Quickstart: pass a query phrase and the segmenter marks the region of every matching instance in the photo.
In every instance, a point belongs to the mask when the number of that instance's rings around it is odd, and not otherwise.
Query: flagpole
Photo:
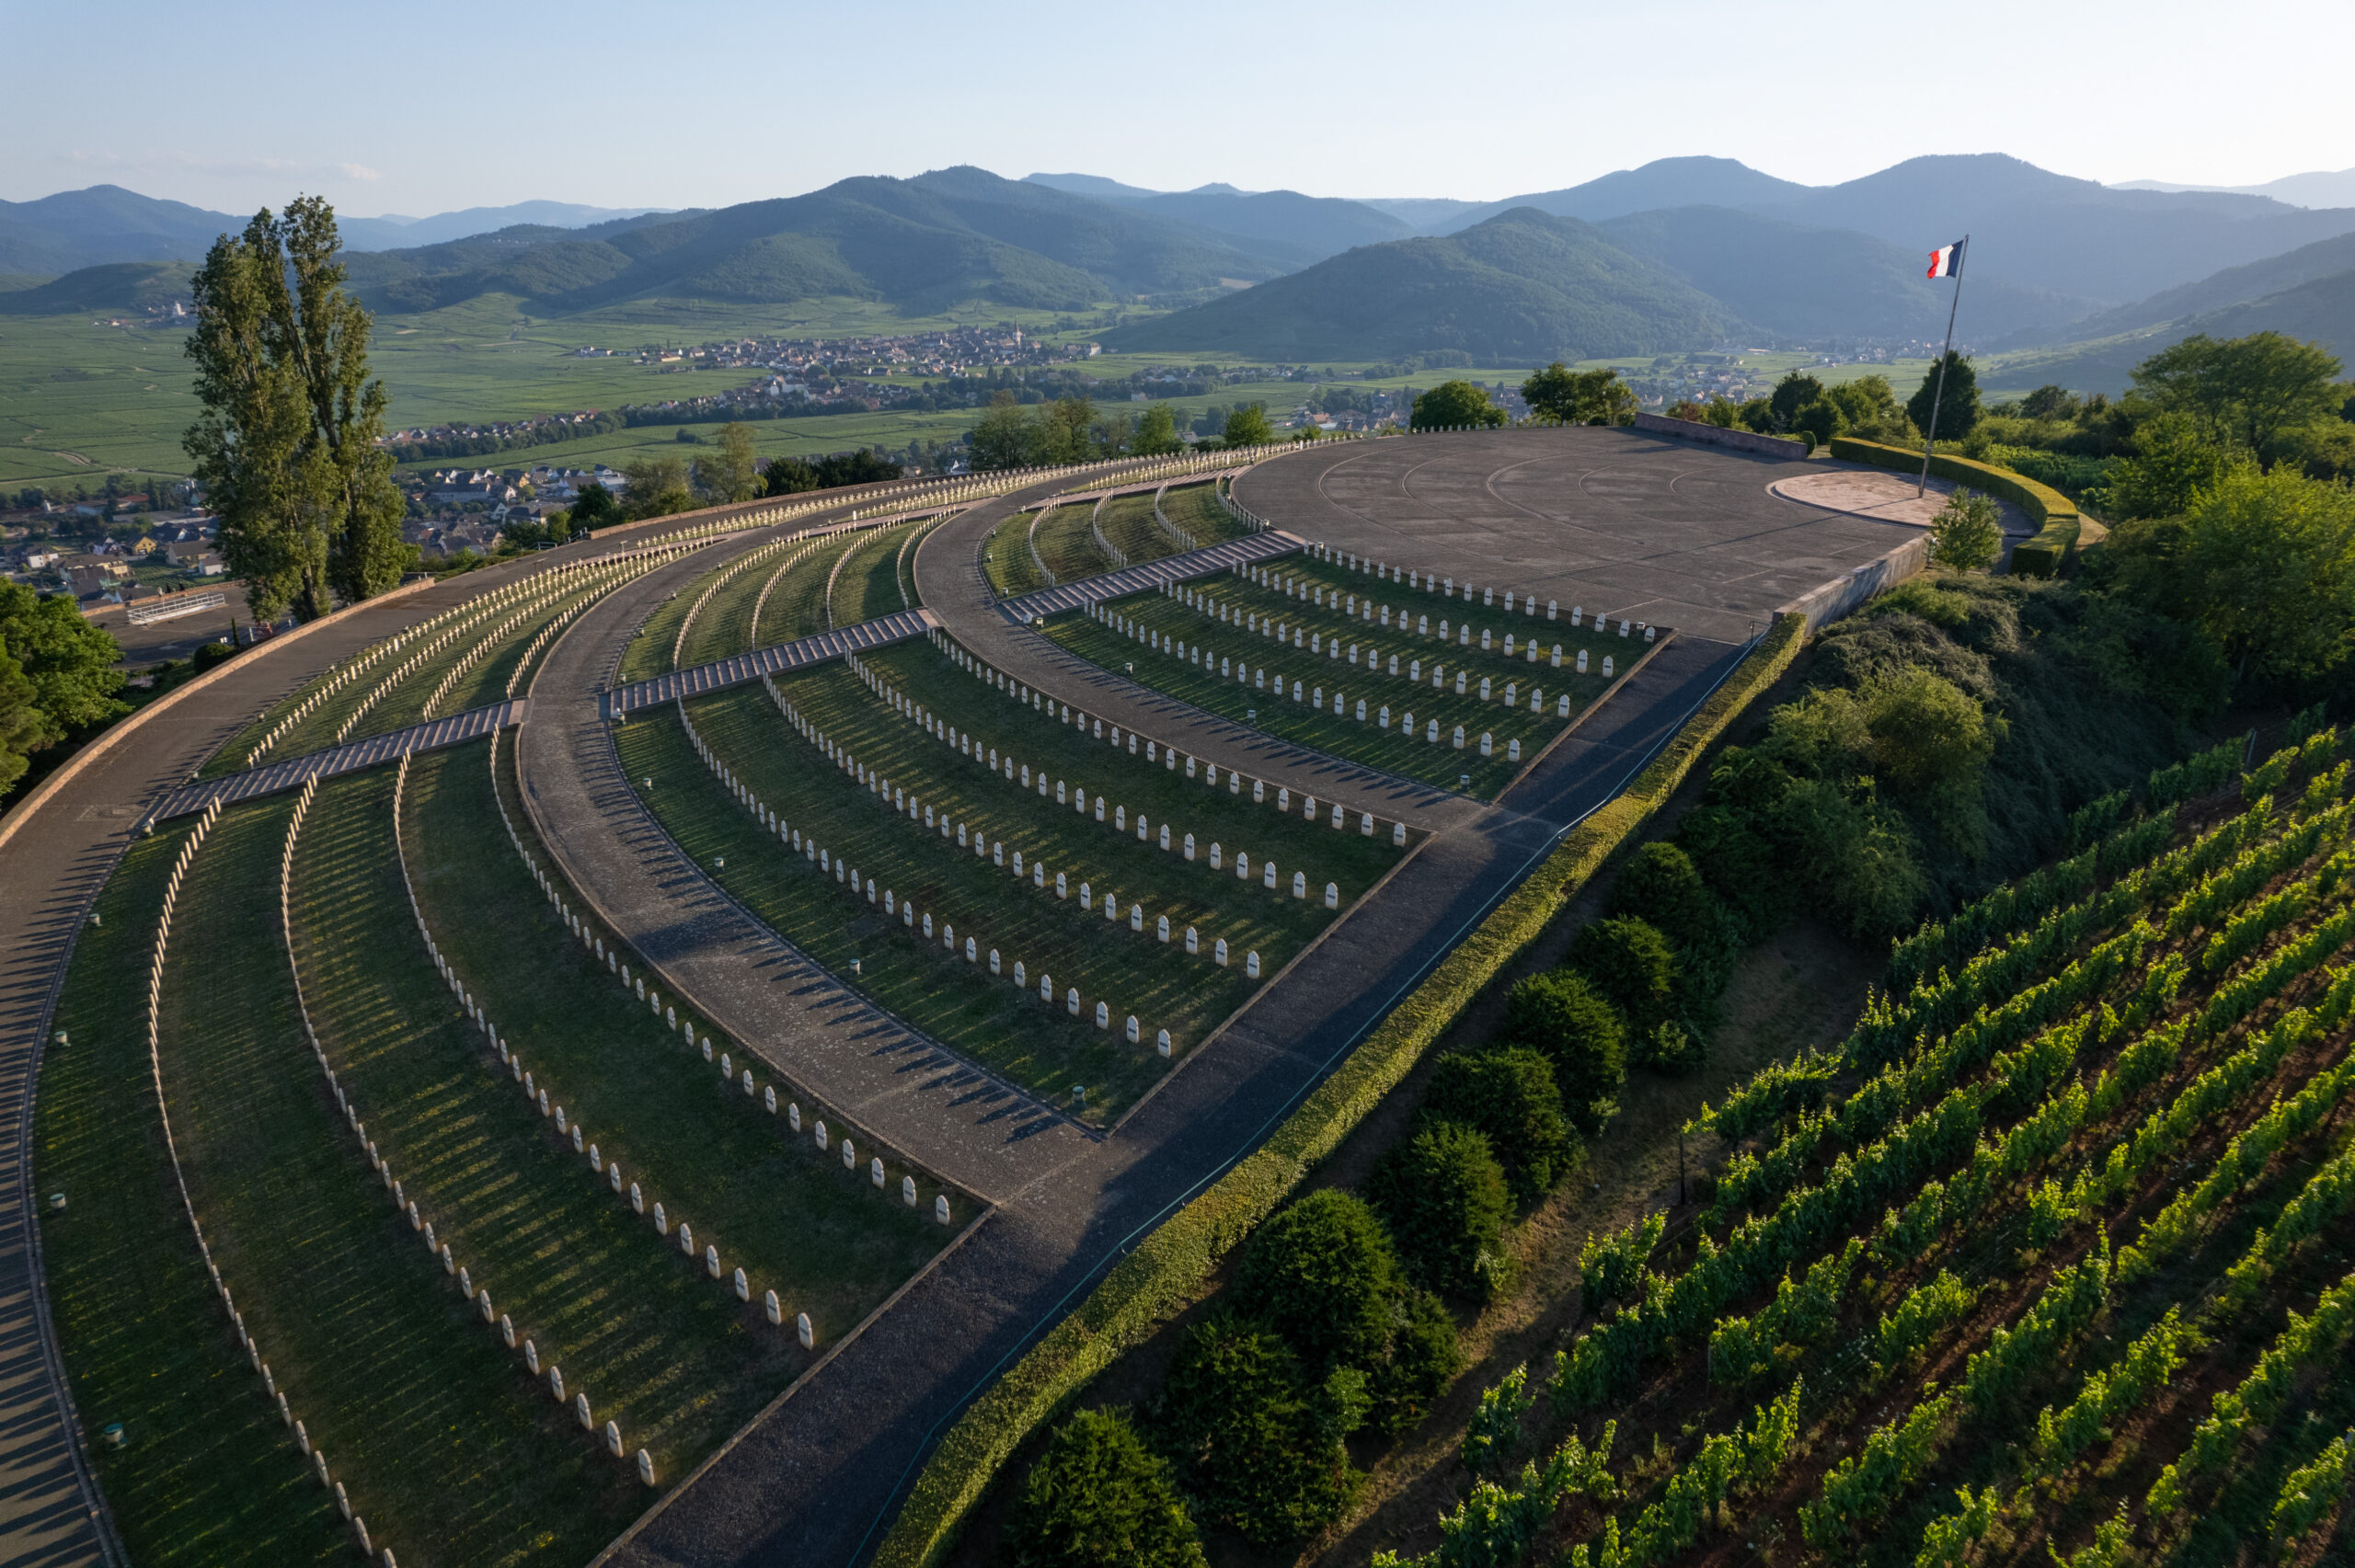
[[[1925,434],[1924,460],[1921,475],[1917,483],[1917,499],[1925,490],[1935,442],[1947,363],[1952,354],[1952,342],[1959,305],[1961,272],[1958,264],[1954,278],[1955,287],[1945,349],[1940,357],[1930,426]],[[1967,260],[1968,235],[1958,247],[1958,262]]]

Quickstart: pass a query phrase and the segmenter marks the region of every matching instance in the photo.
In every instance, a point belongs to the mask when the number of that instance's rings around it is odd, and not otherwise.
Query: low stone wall
[[[1837,620],[1927,567],[1931,536],[1924,532],[1911,538],[1874,560],[1813,589],[1784,606],[1780,612],[1804,616],[1810,635],[1830,621]]]
[[[1789,461],[1802,461],[1809,455],[1804,441],[1638,411],[1633,421],[1636,429],[1656,434]]]

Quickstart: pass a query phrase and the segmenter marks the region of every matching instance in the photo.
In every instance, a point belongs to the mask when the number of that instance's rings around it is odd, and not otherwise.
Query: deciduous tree
[[[197,367],[196,390],[203,411],[182,441],[222,520],[221,548],[258,616],[290,607],[305,619],[327,612],[337,596],[354,602],[394,586],[415,554],[398,536],[404,503],[392,481],[390,455],[378,445],[387,399],[382,383],[367,379],[368,315],[344,289],[334,213],[324,199],[299,198],[281,215],[260,211],[240,236],[218,238],[192,282],[197,321],[185,349]]]
[[[1935,361],[1925,373],[1922,385],[1907,402],[1906,412],[1916,429],[1929,434],[1935,401],[1936,406],[1935,440],[1943,442],[1959,441],[1970,433],[1981,415],[1981,403],[1972,363],[1958,350],[1947,350],[1943,394],[1939,388],[1939,366]]]
[[[717,505],[749,500],[761,493],[752,429],[741,421],[729,421],[717,434],[718,452],[706,456],[698,456],[694,464],[695,484],[706,499]]]
[[[1616,370],[1607,367],[1575,372],[1557,361],[1529,377],[1520,388],[1534,418],[1554,424],[1616,424],[1631,422],[1637,404],[1632,391],[1618,381]],[[1500,409],[1494,418],[1478,422],[1502,423]]]
[[[2001,507],[1993,498],[1966,488],[1958,488],[1934,518],[1930,531],[1929,557],[1934,563],[1958,573],[1978,570],[1993,564],[2001,553]]]
[[[1458,379],[1445,382],[1415,396],[1411,415],[1411,428],[1418,429],[1441,429],[1468,427],[1498,427],[1506,423],[1505,412],[1491,402],[1485,389],[1469,381]]]
[[[1264,403],[1254,403],[1236,406],[1227,414],[1223,431],[1223,441],[1230,449],[1269,444],[1276,437]]]
[[[2342,362],[2318,343],[2301,343],[2279,332],[2269,330],[2225,341],[2196,334],[2142,361],[2131,372],[2135,387],[2162,406],[2190,413],[2213,442],[2234,445],[2269,463],[2280,437],[2290,429],[2336,416],[2342,395],[2333,384]]]

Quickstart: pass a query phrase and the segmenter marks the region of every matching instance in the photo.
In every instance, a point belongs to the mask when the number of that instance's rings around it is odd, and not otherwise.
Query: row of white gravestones
[[[847,880],[845,863],[829,853],[813,839],[787,827],[725,768],[686,716],[682,704],[682,715],[693,746],[718,777],[737,793],[738,798],[769,828],[784,837],[789,833],[794,847],[826,864],[841,879]],[[761,1099],[771,1115],[778,1114],[779,1103],[774,1084],[762,1091],[749,1067],[738,1070],[731,1052],[720,1051],[717,1060],[723,1077],[741,1085],[745,1097]],[[636,980],[636,994],[664,1017],[666,1029],[678,1028],[691,1047],[697,1038],[693,1018],[682,1018],[675,1007],[666,1007],[656,993],[645,987],[642,978]],[[902,1176],[901,1198],[907,1207],[914,1207],[919,1200],[913,1174]],[[870,1161],[870,1183],[879,1190],[888,1188],[888,1178],[881,1158]],[[945,1192],[936,1196],[935,1207],[936,1219],[942,1224],[951,1223],[951,1204]],[[706,1062],[714,1059],[714,1045],[708,1035],[701,1036],[701,1052]],[[798,1104],[787,1103],[792,1127],[798,1132],[801,1118]],[[865,895],[870,902],[876,901],[876,888],[872,879],[866,879]],[[783,711],[790,709],[772,684],[769,689]],[[626,987],[631,984],[626,965],[620,967]],[[902,908],[913,924],[914,907],[903,904]],[[740,1297],[745,1294],[741,1270],[737,1271]],[[845,1168],[856,1166],[845,1146]],[[884,889],[883,898],[888,902],[893,901],[893,895]],[[930,935],[930,916],[925,917],[926,935]]]
[[[927,828],[936,828],[944,839],[953,835],[960,848],[970,847],[978,855],[986,855],[1001,867],[1010,864],[1003,840],[991,844],[963,823],[934,811],[877,776],[835,747],[821,729],[802,719],[791,704],[780,701],[780,707],[805,736],[894,808],[913,818],[920,809]],[[1011,867],[1018,879],[1027,872],[1035,887],[1045,889],[1047,872],[1042,861],[1028,860],[1018,849],[1012,855]],[[913,928],[920,918],[913,904],[901,903],[891,888],[883,888],[880,902],[886,915],[900,914],[905,925]],[[827,851],[794,833],[796,847],[828,869]],[[993,750],[986,752],[990,767],[1013,774],[1018,764]],[[1055,874],[1056,897],[1068,897],[1068,874]],[[978,941],[969,936],[964,944],[967,960],[979,961]],[[1125,833],[1128,825],[1126,807],[1114,809],[1115,826]],[[862,668],[858,672],[879,694],[890,690]],[[1144,929],[1141,907],[1132,910],[1131,930],[1141,932]],[[1327,908],[1338,908],[1338,888],[1327,883]],[[1083,908],[1093,910],[1095,901],[1087,884],[1083,884]],[[1158,841],[1164,849],[1172,848],[1172,837],[1166,822]],[[934,918],[925,913],[921,917],[925,936],[933,936]],[[1151,841],[1144,818],[1140,814],[1137,830],[1140,841]],[[985,749],[968,736],[963,738],[972,754],[982,755]],[[765,808],[747,796],[745,803],[759,815],[765,815]],[[1095,807],[1097,819],[1104,820],[1104,801],[1098,796]],[[1193,859],[1193,837],[1186,836],[1185,857]],[[956,946],[952,925],[943,937],[953,952]],[[1108,894],[1105,907],[1108,920],[1114,918],[1114,908]],[[1065,799],[1065,784],[1058,780],[1058,802]],[[1169,922],[1165,916],[1159,921],[1165,942]],[[1084,791],[1077,804],[1083,813],[1088,808]],[[867,890],[868,901],[877,902],[871,879]],[[1044,773],[1039,774],[1039,787],[1044,791]],[[1000,972],[993,951],[993,972]],[[1027,780],[1029,770],[1022,767],[1019,773]],[[1189,944],[1189,952],[1200,951],[1198,944]],[[1289,791],[1285,791],[1285,809],[1289,808]]]
[[[772,685],[771,694],[795,728],[873,790],[913,816],[917,807],[900,790],[895,798],[887,781],[873,778],[810,722]],[[887,917],[896,914],[910,931],[920,927],[927,942],[936,933],[934,915],[918,910],[913,900],[901,900],[892,888],[881,888],[879,901],[877,884],[867,877],[864,894],[870,903],[879,902]],[[844,863],[798,830],[782,829],[797,850],[843,879]],[[926,812],[945,838],[953,830],[961,847],[970,841],[978,854],[988,847],[962,823]],[[724,783],[731,783],[730,775],[689,727],[694,745]],[[983,960],[980,941],[969,934],[960,944],[964,961],[978,964]],[[767,824],[775,825],[774,814],[747,791],[739,798]],[[953,922],[939,926],[940,940],[952,955],[961,951]],[[1131,1043],[1142,1043],[1144,1025],[1132,1014],[1125,1018],[1124,1032]],[[1003,976],[1007,970],[1000,950],[986,951],[991,974]],[[1174,1048],[1168,1029],[1155,1030],[1155,1047],[1166,1058]],[[1017,990],[1028,991],[1026,962],[1017,959],[1012,966]],[[1100,1001],[1095,1006],[1098,1027],[1110,1028],[1110,1004]],[[1043,863],[1029,862],[1034,884],[1042,889],[1046,884]],[[1142,906],[1132,906],[1130,922],[1132,932],[1144,930]],[[1260,959],[1255,950],[1246,958],[1246,974],[1258,979]],[[1068,897],[1068,874],[1058,873],[1055,879],[1056,897]],[[1076,1017],[1084,1007],[1074,988],[1069,994],[1067,1008]],[[1200,953],[1199,933],[1189,926],[1187,931],[1187,951]],[[1170,941],[1170,922],[1166,915],[1157,921],[1158,940]],[[1116,902],[1109,893],[1102,900],[1108,921],[1118,918]],[[1327,884],[1327,908],[1338,907],[1338,887]],[[1042,976],[1041,999],[1053,1001],[1051,980]],[[1093,888],[1083,883],[1083,906],[1094,907]],[[1005,864],[1005,844],[1000,840],[994,848],[997,864]],[[1217,944],[1217,963],[1226,963],[1226,944],[1223,938]],[[903,1195],[913,1203],[913,1177],[903,1182]],[[883,1185],[880,1161],[875,1164],[875,1183]],[[1021,875],[1023,858],[1017,850],[1015,855],[1017,876]],[[946,1196],[940,1200],[939,1217],[946,1222]],[[859,876],[853,868],[848,880]]]
[[[439,950],[419,900],[403,855],[400,862],[405,887],[429,953],[459,998],[465,1011],[545,1116],[552,1116],[561,1134],[569,1130],[576,1151],[581,1148],[584,1130],[524,1068],[521,1058],[500,1036],[476,998],[465,990],[454,967]],[[365,1127],[328,1070],[329,1080],[371,1161],[399,1209],[449,1276],[454,1276],[465,1298],[477,1303],[486,1324],[494,1322],[493,1301],[487,1285],[480,1284],[414,1200],[410,1199],[373,1141],[366,1140]],[[612,1457],[623,1458],[626,1447],[617,1423],[608,1420],[603,1432],[604,1444]],[[575,1391],[575,1413],[584,1430],[595,1431],[585,1391]],[[636,1467],[644,1484],[654,1484],[652,1457],[642,1448],[637,1454]],[[399,810],[405,791],[408,759],[403,758],[395,789],[395,826],[397,840]],[[517,1334],[510,1316],[497,1313],[495,1320],[509,1349],[517,1348]],[[523,1358],[534,1376],[541,1371],[536,1345],[527,1338],[523,1343]],[[563,1402],[561,1373],[550,1368],[557,1399]],[[319,1051],[322,1068],[327,1067],[324,1051]]]
[[[373,1556],[375,1550],[363,1523],[351,1505],[344,1484],[335,1479],[324,1450],[313,1445],[304,1423],[295,1416],[255,1337],[247,1328],[210,1248],[180,1167],[167,1110],[162,1115],[167,1147],[195,1241],[236,1337],[302,1453],[313,1462],[313,1473],[337,1499],[342,1517],[352,1525],[362,1551]],[[161,982],[177,898],[194,857],[220,816],[220,803],[217,797],[203,810],[177,855],[160,902],[158,929],[149,977],[148,1020],[151,1069],[160,1046]],[[316,789],[316,778],[308,780],[291,817],[287,853],[281,861],[281,900],[287,898],[293,843]],[[389,1547],[382,1558],[387,1568],[398,1568]],[[327,1066],[323,1052],[318,1053],[322,1068]]]
[[[1037,695],[946,640],[945,634],[936,632],[932,635],[952,659],[1009,692],[1017,701],[1037,703]],[[1181,755],[1175,747],[1165,747],[1148,738],[1143,743],[1143,756],[1149,766],[1158,761],[1165,769],[1174,772]],[[1205,763],[1190,754],[1183,757],[1187,778],[1205,777],[1209,788],[1218,788],[1221,771],[1216,763]],[[930,730],[936,723],[917,704],[909,704],[878,685],[899,710]],[[1359,813],[1359,829],[1361,836],[1373,837],[1376,822],[1370,813]],[[1337,804],[1332,807],[1331,826],[1338,830],[1348,826],[1346,811]],[[1407,840],[1404,822],[1392,823],[1392,843],[1402,848]],[[1229,769],[1226,780],[1230,794],[1240,795],[1244,775]],[[1254,802],[1266,801],[1267,780],[1251,780]],[[1117,752],[1122,745],[1122,734],[1117,724],[1109,727],[1109,739]],[[1114,807],[1113,824],[1120,830],[1126,831],[1126,807]],[[1288,812],[1291,791],[1287,788],[1278,790],[1279,810]],[[1126,738],[1128,754],[1136,756],[1140,738],[1132,730]],[[1166,850],[1172,847],[1172,830],[1164,823],[1159,846]],[[941,726],[935,733],[957,745],[955,729]],[[1095,718],[1093,726],[1096,738],[1107,738],[1107,722]],[[1055,795],[1058,805],[1066,803],[1065,784],[1058,780]],[[1089,808],[1085,790],[1077,792],[1077,807],[1084,813]],[[1090,724],[1090,716],[1081,712],[1074,722],[1084,729]],[[1095,814],[1096,820],[1104,820],[1103,800],[1099,795]],[[1037,780],[1040,795],[1046,793],[1043,770]],[[1314,818],[1314,796],[1309,796],[1306,815]],[[1066,706],[1062,709],[1065,720],[1072,720],[1074,712]],[[1148,837],[1140,815],[1139,838]],[[1360,701],[1358,717],[1363,720],[1365,703]],[[997,752],[990,751],[993,768],[997,765]],[[1029,770],[1022,769],[1023,781],[1028,786]],[[1387,728],[1387,708],[1384,708],[1384,727]],[[1567,697],[1563,704],[1563,717],[1568,715]],[[1044,706],[1051,710],[1058,705],[1049,701]],[[1193,840],[1191,834],[1184,836],[1189,847]],[[1264,686],[1265,670],[1259,676]],[[1340,712],[1336,693],[1336,711]]]

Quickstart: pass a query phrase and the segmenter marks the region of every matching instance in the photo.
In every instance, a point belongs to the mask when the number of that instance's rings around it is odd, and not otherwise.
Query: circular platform
[[[1235,482],[1236,498],[1278,528],[1351,552],[1594,610],[1725,642],[1740,641],[1775,610],[1914,537],[1908,523],[1809,503],[1774,492],[1776,483],[1827,469],[1694,445],[1627,429],[1573,427],[1519,429],[1319,445],[1268,462]]]

